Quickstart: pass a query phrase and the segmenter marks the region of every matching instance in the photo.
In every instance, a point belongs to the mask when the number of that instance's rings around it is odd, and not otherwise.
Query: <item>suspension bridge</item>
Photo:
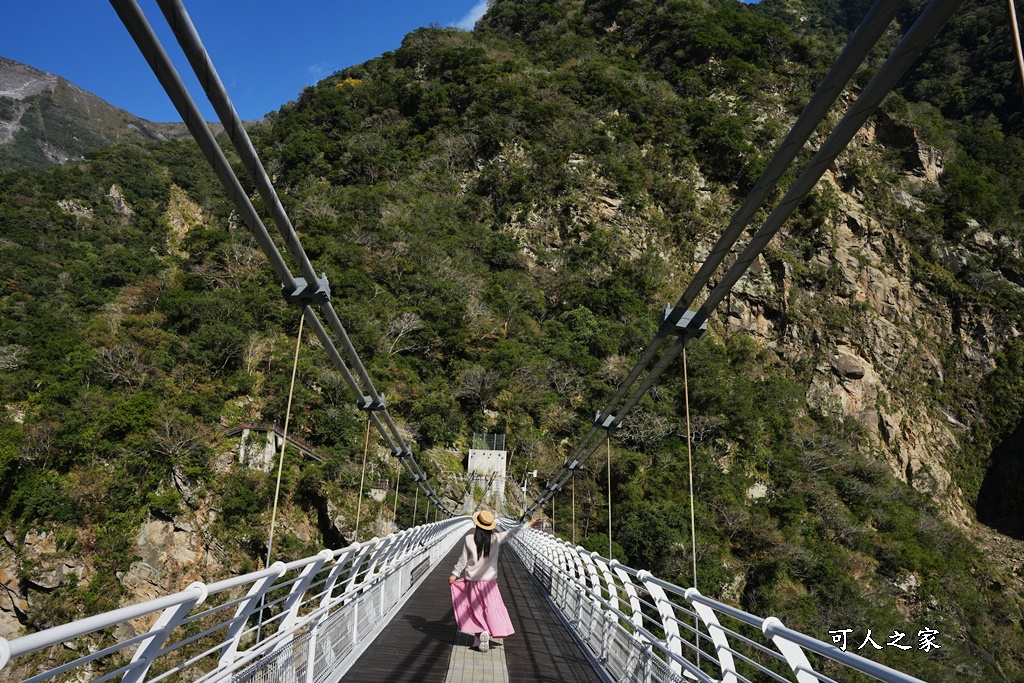
[[[500,579],[518,634],[490,653],[475,652],[456,632],[447,580],[460,539],[472,528],[469,499],[455,509],[434,490],[375,387],[334,308],[328,278],[313,268],[181,0],[156,0],[258,192],[298,273],[293,274],[135,0],[110,1],[177,109],[279,278],[285,300],[295,304],[343,377],[368,422],[443,519],[290,562],[277,561],[259,571],[211,583],[197,582],[182,591],[9,640],[0,638],[0,681],[16,671],[31,683],[50,680],[243,682],[430,681],[691,681],[731,683],[765,681],[808,683],[856,679],[908,683],[920,680],[788,627],[778,617],[754,615],[702,595],[696,588],[679,586],[531,528],[517,534],[502,557]],[[591,429],[556,472],[550,473],[539,496],[501,521],[506,527],[532,516],[559,491],[622,423],[631,410],[691,341],[702,334],[712,313],[960,4],[960,0],[931,0],[724,273],[717,271],[901,8],[902,0],[876,1],[676,304],[666,306],[656,334],[606,406],[596,411]],[[82,655],[76,643],[87,635],[95,645]],[[289,443],[287,417],[283,429],[274,431]]]

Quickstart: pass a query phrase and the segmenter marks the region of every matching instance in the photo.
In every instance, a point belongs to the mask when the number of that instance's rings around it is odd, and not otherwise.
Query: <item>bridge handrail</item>
[[[337,651],[359,652],[386,621],[385,614],[404,599],[426,576],[421,565],[434,566],[472,522],[462,516],[429,524],[290,562],[278,562],[265,569],[211,583],[194,582],[185,590],[9,640],[0,637],[0,673],[21,657],[101,631],[122,627],[125,634],[113,645],[36,674],[27,681],[45,681],[69,671],[100,662],[100,667],[88,672],[102,680],[123,675],[124,682],[146,680],[153,663],[163,657],[167,666],[150,680],[160,680],[190,669],[193,681],[221,680],[237,671],[260,665],[280,667],[285,659],[313,674],[304,657],[312,653],[321,666],[338,667]],[[179,662],[166,656],[196,642],[203,652],[185,654]],[[132,635],[138,619],[149,620],[148,630]],[[220,604],[200,608],[212,595],[227,598]],[[315,649],[318,636],[330,646],[330,653]],[[360,611],[372,613],[369,627],[358,619]],[[215,616],[233,607],[230,617]],[[299,653],[301,647],[314,649]]]
[[[924,683],[919,679],[784,626],[777,617],[760,617],[701,594],[696,588],[685,588],[657,578],[648,571],[635,569],[542,532],[529,530],[513,538],[511,546],[538,580],[568,629],[573,632],[595,664],[614,680],[625,678],[646,683],[695,679],[706,682],[736,683],[749,680],[748,669],[781,682],[814,683],[833,680],[807,660],[808,653],[831,661],[830,666],[861,673],[886,683]],[[757,660],[766,656],[786,664],[789,670],[774,670]],[[738,622],[744,626],[730,627],[728,622]],[[739,632],[745,626],[750,637]]]

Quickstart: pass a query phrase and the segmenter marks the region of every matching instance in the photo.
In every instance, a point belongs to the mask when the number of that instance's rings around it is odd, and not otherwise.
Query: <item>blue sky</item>
[[[242,119],[256,119],[297,97],[301,89],[342,68],[360,63],[399,47],[404,36],[419,27],[435,24],[469,29],[485,9],[487,0],[249,0],[185,0],[185,5]],[[155,121],[176,121],[180,119],[110,5],[102,0],[12,0],[6,2],[0,27],[0,55],[58,75],[137,116]],[[213,115],[153,0],[138,1],[207,118]]]

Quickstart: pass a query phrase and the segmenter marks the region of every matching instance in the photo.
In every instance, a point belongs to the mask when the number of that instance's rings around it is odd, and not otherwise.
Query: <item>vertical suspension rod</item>
[[[1024,51],[1022,51],[1021,39],[1017,19],[1014,0],[1007,0],[1010,21],[1010,25],[1013,38],[1014,48],[1018,69],[1018,74],[1021,80],[1022,88],[1022,93],[1024,93]]]

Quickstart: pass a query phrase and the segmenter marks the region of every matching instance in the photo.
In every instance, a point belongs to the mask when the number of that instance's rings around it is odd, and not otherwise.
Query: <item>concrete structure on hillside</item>
[[[507,453],[504,434],[474,434],[467,467],[472,487],[480,486],[487,492],[503,492],[506,478]]]
[[[247,428],[242,430],[239,447],[239,462],[251,469],[257,469],[267,472],[271,470],[275,462],[275,456],[280,452],[283,436],[273,431],[267,431],[251,430]]]

